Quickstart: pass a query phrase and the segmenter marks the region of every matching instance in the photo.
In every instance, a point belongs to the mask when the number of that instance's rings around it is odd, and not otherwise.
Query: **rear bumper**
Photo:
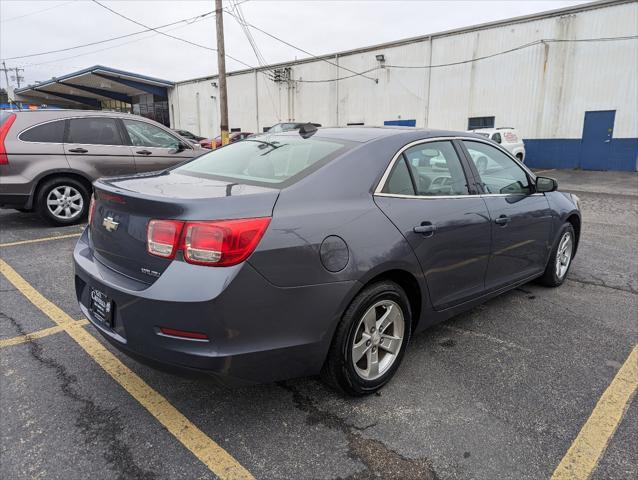
[[[86,230],[75,247],[74,256],[76,293],[82,312],[109,342],[125,353],[152,366],[163,366],[171,370],[187,369],[222,375],[249,382],[268,382],[318,373],[322,367],[334,330],[343,310],[345,299],[355,282],[344,282],[289,288],[279,288],[269,283],[247,262],[234,267],[222,268],[194,266],[176,259],[150,287],[111,271],[93,258]],[[111,298],[114,304],[113,328],[106,327],[93,316],[89,309],[90,288],[97,288]],[[159,327],[206,333],[210,341],[180,339],[159,335]]]
[[[31,203],[30,200],[30,195],[26,194],[6,194],[0,193],[0,208],[29,208]]]

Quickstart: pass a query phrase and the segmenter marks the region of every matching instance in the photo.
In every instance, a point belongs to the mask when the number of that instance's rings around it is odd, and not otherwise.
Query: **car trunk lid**
[[[95,207],[90,229],[91,244],[97,260],[112,270],[144,283],[151,284],[161,275],[173,260],[155,256],[147,253],[147,229],[150,219],[192,221],[223,220],[271,216],[280,190],[172,172],[163,172],[150,174],[99,180],[95,183]]]

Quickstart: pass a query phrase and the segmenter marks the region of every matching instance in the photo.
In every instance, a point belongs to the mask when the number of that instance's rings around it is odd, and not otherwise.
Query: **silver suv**
[[[159,123],[132,114],[98,111],[41,110],[37,111],[0,111],[0,207],[17,209],[23,211],[36,211],[44,218],[57,225],[68,225],[79,222],[87,215],[93,182],[96,178],[160,170],[189,159],[204,152],[198,145],[194,145]]]

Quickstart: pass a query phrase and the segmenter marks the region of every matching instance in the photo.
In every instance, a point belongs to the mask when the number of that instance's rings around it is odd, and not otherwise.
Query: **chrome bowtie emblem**
[[[119,222],[114,221],[114,219],[110,216],[104,218],[102,224],[105,229],[110,232],[116,231],[119,225]]]

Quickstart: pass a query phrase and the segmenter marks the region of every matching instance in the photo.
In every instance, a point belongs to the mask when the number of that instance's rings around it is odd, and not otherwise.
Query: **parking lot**
[[[544,170],[544,175],[558,177],[560,189],[577,193],[583,205],[583,231],[579,250],[566,283],[556,290],[528,284],[414,337],[398,375],[377,395],[360,399],[341,397],[313,378],[238,388],[225,387],[212,380],[176,377],[147,368],[113,350],[83,319],[75,300],[71,254],[82,227],[49,228],[34,214],[0,210],[0,294],[1,426],[0,477],[8,479],[129,479],[163,479],[252,478],[267,479],[498,479],[585,478],[591,471],[596,479],[638,479],[638,402],[628,403],[638,384],[638,250],[638,178],[636,174]]]

